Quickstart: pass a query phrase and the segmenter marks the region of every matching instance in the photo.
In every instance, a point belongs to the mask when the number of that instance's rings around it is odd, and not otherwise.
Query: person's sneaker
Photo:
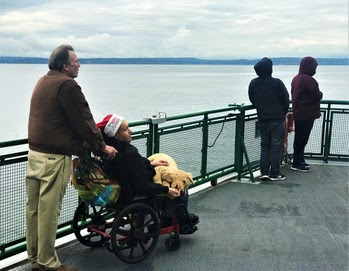
[[[261,180],[265,181],[269,179],[269,176],[266,174],[262,174],[259,176],[259,180]]]
[[[189,235],[187,234],[192,234],[198,230],[197,226],[186,224],[188,225],[180,225],[180,229],[179,230],[180,234]]]
[[[310,169],[310,165],[305,162],[300,165],[304,166],[306,169]]]
[[[281,174],[274,176],[270,176],[270,180],[275,181],[279,181],[287,179],[285,178],[287,177],[283,174]]]
[[[192,224],[195,225],[199,223],[199,216],[192,213],[190,213],[189,216]]]
[[[310,172],[310,167],[307,168],[304,164],[303,164],[296,166],[297,165],[292,165],[291,168],[291,170],[303,172]]]

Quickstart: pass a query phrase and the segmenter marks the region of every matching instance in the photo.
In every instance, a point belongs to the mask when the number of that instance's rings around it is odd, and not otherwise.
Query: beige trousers
[[[61,266],[55,248],[55,244],[58,221],[61,209],[63,199],[72,169],[71,157],[66,155],[39,153],[29,149],[26,179],[27,200],[26,205],[26,234],[28,258],[32,265],[32,268],[36,268],[39,264],[49,268],[57,268]]]

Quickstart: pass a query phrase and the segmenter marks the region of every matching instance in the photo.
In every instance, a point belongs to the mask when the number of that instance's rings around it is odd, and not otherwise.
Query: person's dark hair
[[[69,51],[74,51],[73,47],[70,45],[61,45],[52,51],[52,52],[49,59],[49,63],[48,65],[50,70],[54,70],[61,71],[63,68],[64,64],[70,64]]]

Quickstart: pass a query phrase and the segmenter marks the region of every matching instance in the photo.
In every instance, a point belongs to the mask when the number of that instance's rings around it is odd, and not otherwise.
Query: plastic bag
[[[108,179],[105,173],[103,172],[100,161],[93,157],[85,157],[83,158],[77,158],[73,160],[73,165],[72,184],[77,191],[80,198],[84,201],[90,204],[97,206],[106,206],[104,205],[115,203],[118,199],[120,195],[120,185],[116,181],[112,181]]]

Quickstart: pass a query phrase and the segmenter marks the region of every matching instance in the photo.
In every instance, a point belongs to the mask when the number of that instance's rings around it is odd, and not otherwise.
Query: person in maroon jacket
[[[320,111],[320,101],[324,94],[319,90],[319,86],[317,82],[312,76],[316,73],[316,69],[318,65],[317,61],[312,57],[308,56],[303,58],[300,64],[299,72],[293,79],[291,84],[292,104],[295,123],[295,132],[293,162],[291,168],[293,170],[303,172],[310,172],[310,166],[305,162],[304,155],[304,149],[308,142],[311,131],[315,120],[321,116]]]

